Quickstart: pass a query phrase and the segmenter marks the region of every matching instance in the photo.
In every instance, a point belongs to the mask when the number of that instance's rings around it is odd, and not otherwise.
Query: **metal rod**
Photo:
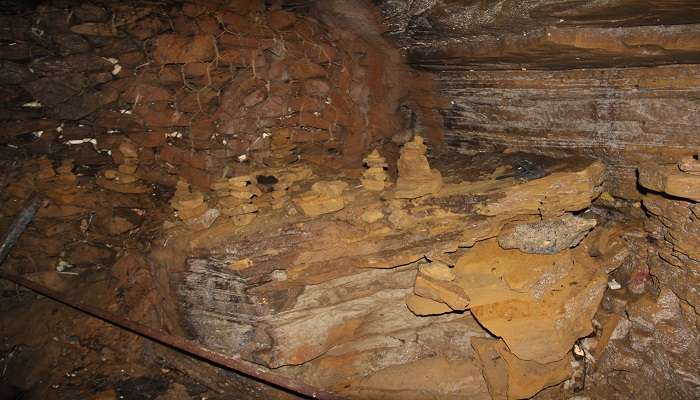
[[[35,193],[30,198],[20,212],[15,218],[5,234],[3,236],[0,243],[0,265],[5,259],[16,243],[19,238],[44,202],[44,198],[40,194]]]
[[[98,308],[79,300],[71,300],[67,296],[21,276],[0,271],[0,278],[8,280],[67,306],[141,336],[174,348],[188,354],[196,356],[219,366],[224,367],[262,382],[294,393],[304,397],[325,400],[340,400],[340,397],[332,393],[286,377],[271,372],[266,368],[235,358],[230,357],[205,349],[195,342],[178,337],[110,312]],[[43,203],[43,198],[39,195],[33,195],[25,207],[15,219],[0,243],[0,265]]]
[[[223,367],[227,368],[277,387],[314,399],[336,400],[342,398],[334,394],[271,372],[264,368],[242,360],[225,356],[203,348],[198,343],[168,334],[164,332],[79,301],[68,300],[64,295],[37,283],[17,275],[0,272],[0,278],[8,280],[65,305],[139,335],[172,347],[184,352],[201,358]]]

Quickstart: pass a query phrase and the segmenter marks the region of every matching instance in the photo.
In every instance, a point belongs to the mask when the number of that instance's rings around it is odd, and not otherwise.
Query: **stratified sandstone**
[[[658,192],[663,192],[673,196],[700,202],[700,176],[682,171],[677,165],[666,166],[652,165],[647,164],[639,167],[639,183],[645,188]]]
[[[450,362],[434,364],[467,370],[474,387],[454,389],[435,383],[424,386],[422,394],[446,396],[469,393],[478,398],[487,392],[480,373],[474,376],[475,354],[464,346],[472,336],[488,336],[487,330],[470,328],[477,321],[492,333],[502,337],[515,357],[543,366],[541,378],[526,386],[534,393],[567,377],[568,353],[576,340],[592,331],[591,321],[607,283],[606,268],[622,249],[602,248],[594,261],[582,245],[553,255],[535,255],[499,248],[495,238],[508,221],[531,221],[529,208],[491,217],[472,212],[506,197],[517,188],[539,181],[490,180],[444,184],[438,192],[410,200],[390,198],[343,182],[322,180],[325,173],[316,171],[295,184],[312,189],[292,197],[300,213],[261,207],[256,222],[230,233],[215,226],[191,239],[183,237],[191,255],[178,283],[179,298],[195,336],[218,351],[241,353],[244,358],[327,387],[333,387],[360,399],[363,393],[389,395],[391,386],[380,385],[378,379],[404,373],[416,374],[421,365],[433,365],[428,359],[449,357]],[[536,199],[546,194],[535,190],[576,183],[586,171],[599,170],[599,164],[576,161],[552,165],[542,186],[533,186],[526,194]],[[597,179],[579,186],[565,196],[551,199],[550,208],[571,211],[589,205],[600,189]],[[441,344],[440,333],[463,328],[457,347]],[[369,359],[374,360],[368,376],[366,366]],[[474,248],[459,249],[466,244]]]

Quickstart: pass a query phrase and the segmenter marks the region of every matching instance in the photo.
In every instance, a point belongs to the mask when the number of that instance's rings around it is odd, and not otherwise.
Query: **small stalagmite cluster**
[[[206,212],[208,207],[205,201],[205,197],[201,191],[194,189],[185,180],[180,180],[177,184],[175,193],[170,202],[171,206],[176,212],[178,217],[185,222],[190,222],[195,220]]]
[[[365,157],[363,161],[367,168],[363,173],[361,181],[362,185],[366,190],[373,191],[380,191],[384,190],[387,184],[387,180],[388,176],[385,170],[388,165],[384,157],[383,158],[375,148],[367,157]]]
[[[435,194],[440,190],[442,183],[442,177],[439,171],[431,169],[427,159],[425,155],[426,151],[426,147],[421,136],[415,136],[413,140],[405,144],[401,151],[401,155],[398,162],[398,178],[396,184],[395,196],[398,198],[417,198],[429,194]]]
[[[261,196],[261,192],[256,186],[252,184],[252,177],[245,175],[220,180],[213,184],[213,188],[217,195],[217,207],[223,215],[233,218],[236,225],[246,225],[250,223],[254,220],[258,207],[253,202],[253,196]]]
[[[343,192],[348,186],[347,182],[337,181],[321,181],[313,184],[310,190],[295,199],[294,202],[306,216],[316,216],[342,210],[345,206],[345,201],[343,196]]]
[[[122,193],[133,193],[138,194],[148,192],[150,189],[142,183],[136,173],[139,166],[139,156],[136,144],[129,140],[124,140],[118,147],[118,152],[115,152],[113,156],[115,162],[118,166],[118,170],[109,169],[105,170],[102,177],[98,178],[97,183],[106,189]]]

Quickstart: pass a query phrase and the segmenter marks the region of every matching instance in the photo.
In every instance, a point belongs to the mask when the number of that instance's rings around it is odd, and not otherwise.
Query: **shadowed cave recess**
[[[33,195],[45,200],[1,266],[3,277],[22,277],[59,294],[47,297],[4,278],[0,280],[0,400],[38,399],[139,400],[339,398],[348,399],[568,399],[700,399],[700,3],[694,0],[263,0],[150,1],[0,0],[0,233],[7,232]],[[60,303],[50,297],[107,312],[102,320]],[[128,330],[112,323],[115,318],[144,327]],[[143,329],[171,339],[154,342]],[[258,372],[242,374],[238,364]]]

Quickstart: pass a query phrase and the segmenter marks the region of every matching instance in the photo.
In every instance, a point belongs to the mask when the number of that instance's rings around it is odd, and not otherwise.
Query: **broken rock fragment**
[[[420,272],[416,278],[414,293],[421,297],[446,304],[454,310],[469,309],[479,322],[494,335],[503,338],[512,353],[522,360],[531,360],[544,364],[560,360],[567,354],[577,339],[592,332],[591,320],[602,298],[608,278],[583,250],[575,251],[568,249],[554,255],[527,254],[516,250],[502,250],[494,239],[477,244],[458,260],[453,270],[456,279],[449,281],[439,281]]]
[[[406,299],[406,304],[410,311],[419,316],[423,316],[436,315],[448,313],[454,311],[449,306],[444,303],[423,297],[411,293]]]
[[[596,224],[596,220],[581,218],[568,213],[559,218],[532,223],[519,224],[504,228],[498,236],[498,243],[504,249],[518,249],[524,253],[545,254],[554,254],[577,245]]]
[[[419,273],[428,277],[435,280],[442,281],[453,281],[455,278],[455,274],[448,265],[442,262],[438,261],[433,261],[435,262],[425,263],[419,265]]]
[[[341,210],[346,206],[342,195],[343,191],[347,188],[348,184],[341,181],[321,181],[313,184],[310,190],[294,200],[295,203],[306,216],[316,216]]]
[[[695,201],[700,201],[700,175],[692,173],[692,169],[696,167],[689,162],[685,162],[684,168],[691,171],[690,173],[680,170],[677,165],[656,165],[648,164],[639,167],[639,184],[645,188],[658,192],[662,192],[674,196]]]
[[[684,172],[690,174],[696,175],[700,175],[700,160],[697,156],[695,157],[687,157],[682,159],[678,164],[679,169]]]
[[[477,213],[488,216],[528,214],[538,214],[546,216],[558,216],[567,211],[577,211],[587,208],[596,197],[601,193],[605,169],[603,164],[596,161],[577,171],[571,171],[554,172],[542,178],[509,187],[503,191],[503,196],[492,202],[478,206]]]
[[[476,351],[482,363],[484,376],[493,400],[525,399],[533,396],[544,388],[555,385],[567,379],[571,374],[571,366],[567,358],[544,365],[534,361],[521,360],[509,351],[505,343],[501,340],[475,337],[471,339],[473,347]]]

